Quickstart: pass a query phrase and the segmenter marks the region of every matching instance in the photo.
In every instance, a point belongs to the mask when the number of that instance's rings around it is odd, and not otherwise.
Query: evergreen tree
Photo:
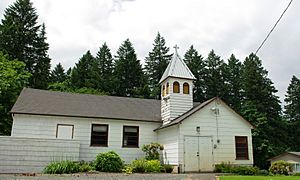
[[[165,45],[166,43],[164,38],[158,33],[154,41],[153,48],[151,52],[150,51],[147,58],[146,56],[145,62],[145,66],[146,74],[149,80],[149,87],[151,91],[151,97],[154,98],[159,99],[160,97],[160,88],[159,81],[163,74],[172,56],[172,54],[168,54],[169,52],[169,48]]]
[[[228,95],[226,100],[225,98],[225,100],[229,106],[230,105],[235,111],[239,112],[241,111],[242,95],[241,75],[242,65],[240,61],[232,54],[228,60],[228,64],[225,66],[225,70],[224,74],[227,88],[227,93]]]
[[[291,142],[293,143],[290,143],[293,150],[294,151],[300,151],[300,102],[300,79],[295,76],[293,76],[287,90],[286,98],[284,99],[286,103],[285,108],[285,113],[289,122],[289,132],[291,138],[292,136]]]
[[[106,44],[105,42],[100,48],[95,59],[95,71],[94,69],[95,74],[95,78],[97,86],[97,89],[104,92],[113,93],[112,91],[113,87],[113,59],[110,50]]]
[[[194,97],[193,95],[194,101],[203,102],[206,100],[205,97],[205,88],[204,84],[205,69],[205,65],[203,59],[204,58],[200,55],[198,53],[196,49],[194,49],[193,45],[192,45],[189,50],[185,53],[184,57],[184,61],[185,61],[187,65],[194,75],[196,79],[194,83]]]
[[[88,88],[96,88],[97,86],[98,85],[93,83],[96,82],[92,79],[94,78],[93,74],[94,75],[93,69],[94,70],[95,59],[90,52],[91,51],[87,51],[87,53],[83,55],[75,66],[72,70],[71,75],[71,83],[72,87],[77,88],[81,88],[85,87]]]
[[[56,66],[51,72],[50,79],[51,77],[51,82],[55,83],[58,82],[64,82],[67,78],[67,76],[63,67],[61,64],[62,63],[58,63]]]
[[[217,96],[225,100],[225,102],[227,98],[226,95],[227,91],[225,83],[224,71],[225,65],[224,61],[220,59],[220,57],[215,54],[214,50],[211,50],[204,62],[206,67],[206,71],[204,79],[204,85],[206,86],[205,91],[206,99],[209,99]]]
[[[242,79],[243,97],[244,97],[242,109],[242,113],[246,119],[247,119],[256,126],[256,131],[255,129],[253,138],[254,156],[254,160],[256,165],[263,168],[267,168],[267,159],[271,157],[279,154],[286,150],[286,142],[289,138],[287,137],[286,128],[286,124],[281,118],[281,108],[280,103],[278,98],[275,94],[277,91],[273,85],[272,81],[267,77],[268,72],[262,67],[261,61],[256,55],[252,53],[245,60],[243,64],[242,73]]]
[[[17,59],[23,61],[26,65],[26,70],[32,74],[30,81],[30,86],[37,88],[46,88],[48,80],[50,65],[50,59],[47,54],[48,52],[48,44],[46,43],[45,30],[45,26],[40,26],[37,22],[38,16],[35,9],[30,1],[31,0],[17,0],[14,4],[10,6],[5,10],[4,17],[1,22],[0,27],[0,50],[8,54],[10,60]]]
[[[137,58],[135,51],[131,42],[127,38],[119,48],[117,52],[117,55],[115,61],[115,66],[114,75],[116,79],[115,88],[115,94],[119,96],[143,96],[142,92],[144,91],[145,86],[143,70],[139,60]]]

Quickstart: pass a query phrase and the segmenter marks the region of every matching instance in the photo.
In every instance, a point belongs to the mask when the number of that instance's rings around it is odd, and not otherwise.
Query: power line
[[[291,0],[281,15],[275,24],[266,37],[256,51],[255,54],[256,55],[261,48],[269,37],[270,35],[273,31],[279,22],[282,18],[285,13],[290,6],[293,0]]]

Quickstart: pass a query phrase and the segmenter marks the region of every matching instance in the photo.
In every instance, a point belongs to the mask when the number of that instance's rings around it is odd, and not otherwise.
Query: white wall
[[[26,115],[20,114],[14,114],[13,121],[12,136],[15,137],[45,138],[56,139],[56,132],[57,124],[70,124],[74,125],[74,139],[80,141],[80,160],[90,161],[94,160],[97,154],[101,152],[105,152],[111,150],[116,151],[126,163],[130,163],[131,161],[144,156],[144,153],[141,149],[143,144],[148,144],[152,142],[157,142],[157,134],[153,130],[158,127],[159,127],[160,123],[133,121],[116,120],[108,119],[84,118],[69,117],[49,116]],[[108,147],[90,147],[91,127],[92,124],[109,124],[108,139]],[[139,148],[122,148],[123,132],[123,125],[139,126]]]
[[[253,165],[253,157],[252,142],[251,129],[248,123],[241,120],[239,116],[234,113],[227,107],[223,103],[215,104],[216,100],[215,100],[197,112],[193,114],[188,118],[184,120],[180,126],[179,149],[179,163],[182,164],[184,163],[184,144],[183,140],[185,135],[198,136],[213,136],[213,144],[217,146],[213,151],[214,161],[214,165],[223,162],[230,162],[236,164]],[[248,148],[249,160],[236,160],[235,147],[235,136],[248,136]],[[216,115],[210,109],[216,105],[219,110],[219,114],[216,121]],[[200,126],[200,132],[199,135],[196,131],[196,126]],[[217,139],[219,139],[221,143],[217,143]],[[217,121],[218,123],[218,129],[217,126]]]
[[[24,138],[5,136],[0,136],[0,173],[12,173],[35,172],[41,172],[45,166],[49,163],[53,161],[70,160],[79,161],[79,141],[71,140],[61,140],[29,138]]]
[[[169,83],[169,94],[164,97],[163,96],[161,102],[162,116],[162,120],[164,121],[164,125],[170,121],[168,119],[172,120],[176,118],[192,108],[193,106],[193,85],[192,80],[178,78],[170,77],[169,76],[162,84],[166,86],[167,83]],[[180,87],[180,93],[173,93],[173,84],[176,80],[179,83]],[[188,94],[183,94],[183,86],[184,82],[189,84],[189,89],[190,93]],[[166,98],[166,100],[163,99]]]
[[[157,131],[158,137],[158,142],[164,146],[163,155],[163,160],[165,164],[178,165],[178,136],[179,138],[178,129],[178,125]]]

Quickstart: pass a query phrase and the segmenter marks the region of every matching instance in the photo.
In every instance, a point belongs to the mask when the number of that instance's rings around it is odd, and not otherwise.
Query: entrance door
[[[201,137],[191,136],[187,136],[183,139],[185,140],[184,146],[185,144],[184,163],[184,171],[187,172],[198,172],[203,171],[201,172],[209,171],[213,171],[213,157],[212,138],[210,137]]]

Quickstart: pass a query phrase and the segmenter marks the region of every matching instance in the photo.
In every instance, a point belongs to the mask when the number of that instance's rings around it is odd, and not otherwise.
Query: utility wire
[[[255,54],[256,55],[261,48],[269,37],[270,35],[273,31],[279,22],[282,18],[285,13],[290,6],[293,0],[291,0],[283,12],[280,17],[275,24],[266,37],[256,51]]]

